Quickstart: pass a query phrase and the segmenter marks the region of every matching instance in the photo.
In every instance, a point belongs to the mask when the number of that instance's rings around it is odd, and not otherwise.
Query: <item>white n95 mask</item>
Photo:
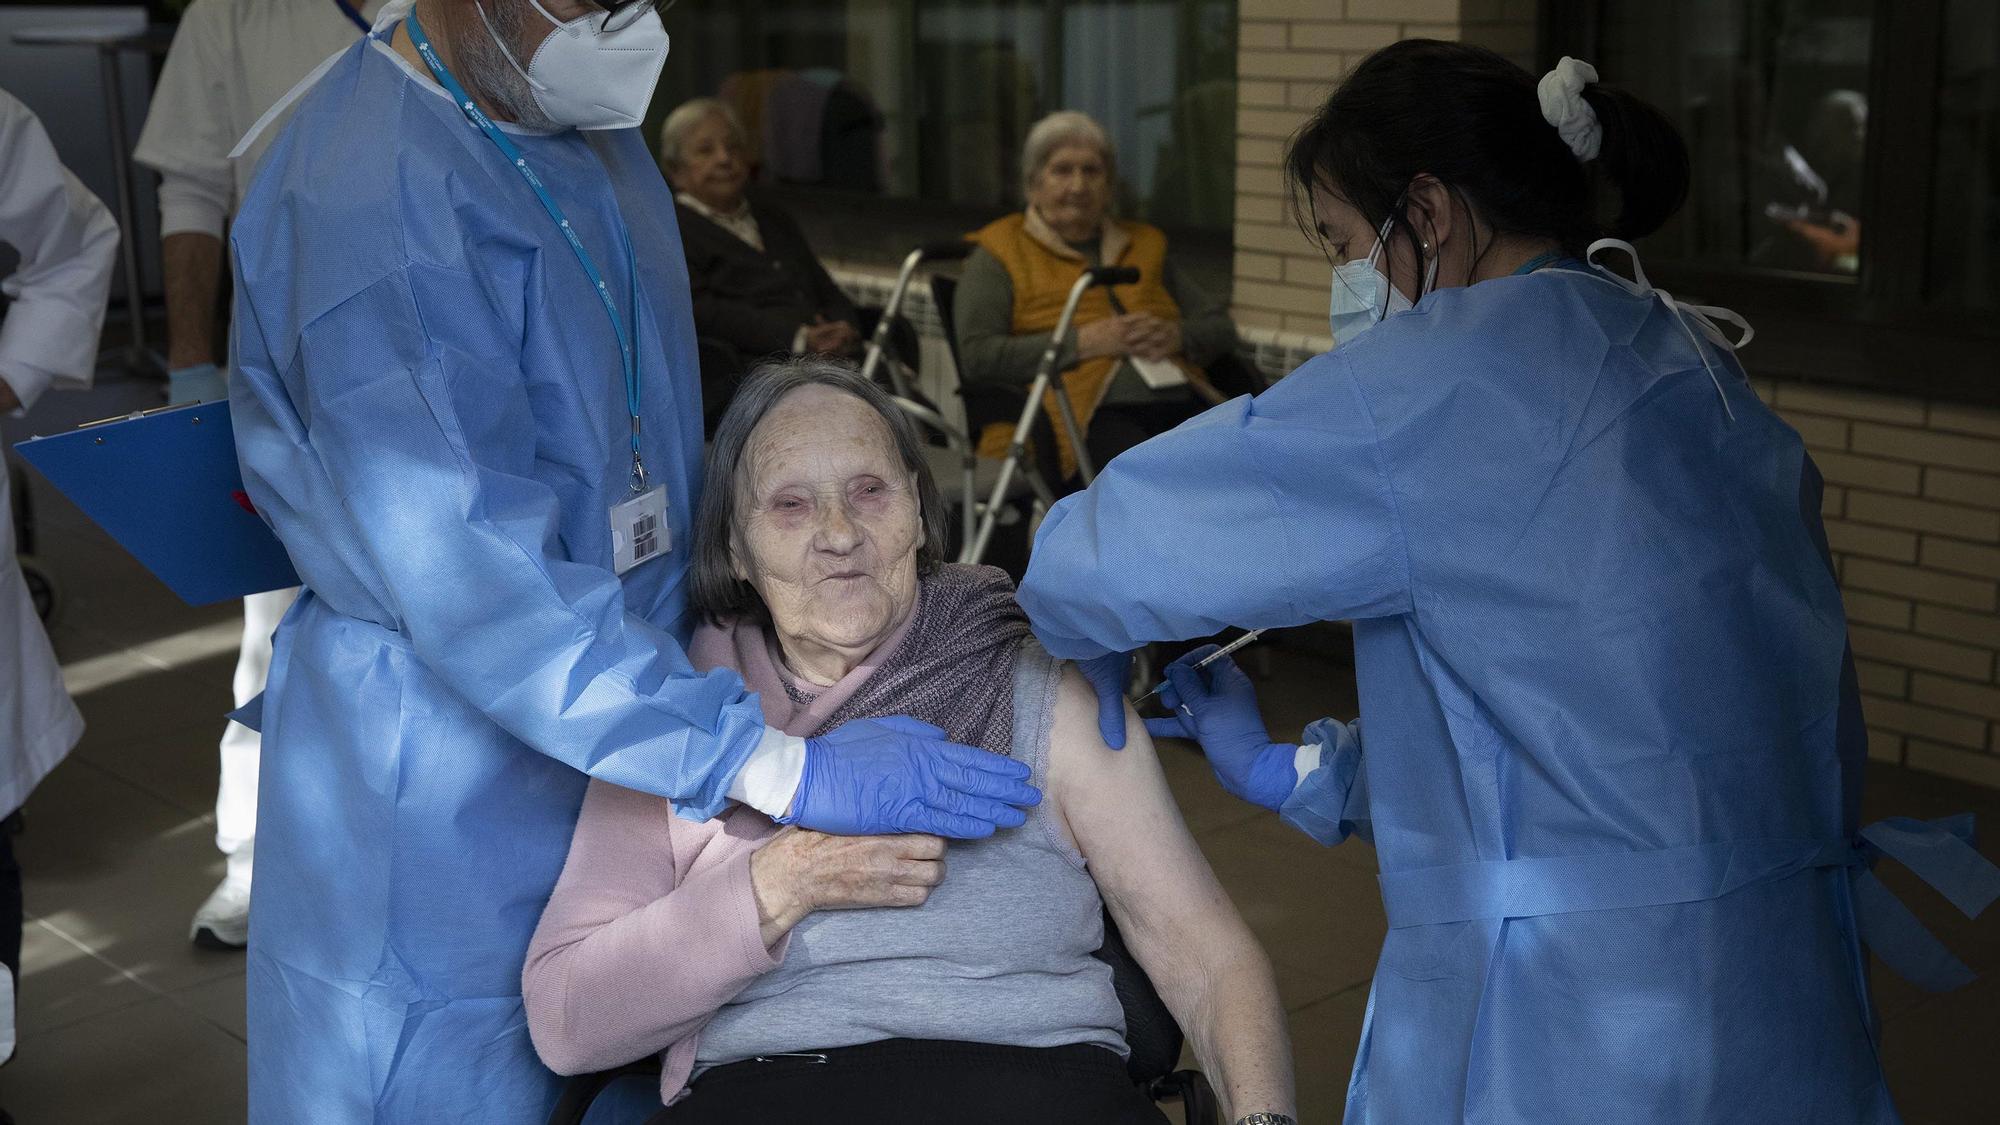
[[[1395,218],[1391,215],[1378,230],[1378,236],[1367,258],[1348,261],[1334,269],[1330,286],[1329,326],[1336,347],[1349,341],[1387,317],[1414,307],[1413,301],[1392,285],[1377,267]],[[1435,278],[1437,262],[1434,256],[1427,266],[1420,296],[1430,290]]]
[[[669,37],[651,0],[641,0],[615,12],[597,11],[567,22],[556,19],[538,0],[527,0],[555,28],[524,69],[515,58],[512,48],[500,37],[480,2],[475,4],[489,33],[530,87],[537,105],[555,123],[585,130],[627,129],[641,124],[669,50]]]

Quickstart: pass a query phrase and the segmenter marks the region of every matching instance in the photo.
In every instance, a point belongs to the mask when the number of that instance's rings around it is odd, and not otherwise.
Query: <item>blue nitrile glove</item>
[[[1025,823],[1025,814],[1015,807],[1039,805],[1042,793],[1027,781],[1032,772],[1026,764],[977,748],[946,741],[942,729],[906,716],[852,720],[827,734],[807,739],[804,769],[789,813],[778,821],[834,834],[857,835],[924,833],[957,838],[981,838]]]
[[[224,400],[228,397],[227,384],[222,370],[215,363],[200,363],[172,370],[168,373],[169,385],[169,405],[177,406],[198,402]]]
[[[1126,742],[1125,717],[1126,701],[1125,694],[1130,675],[1131,654],[1114,652],[1098,657],[1076,662],[1076,666],[1098,695],[1100,733],[1107,745],[1114,749],[1122,749]]]
[[[1199,741],[1221,785],[1234,796],[1276,812],[1296,788],[1296,745],[1272,742],[1267,733],[1250,679],[1227,655],[1198,671],[1193,665],[1219,649],[1212,643],[1187,653],[1167,667],[1160,699],[1174,714],[1145,721],[1150,734]]]

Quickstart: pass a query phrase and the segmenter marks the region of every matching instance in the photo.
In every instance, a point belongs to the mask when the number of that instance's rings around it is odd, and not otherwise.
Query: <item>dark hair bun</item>
[[[1666,115],[1629,93],[1593,84],[1582,93],[1604,129],[1599,156],[1587,165],[1579,160],[1542,113],[1533,75],[1488,49],[1459,43],[1411,38],[1371,54],[1345,79],[1293,141],[1286,161],[1295,201],[1308,202],[1314,186],[1324,186],[1351,203],[1374,224],[1389,219],[1414,178],[1429,173],[1462,197],[1495,232],[1554,239],[1569,253],[1578,253],[1608,229],[1600,223],[1597,197],[1602,183],[1617,189],[1618,212],[1607,233],[1633,239],[1658,229],[1685,200],[1690,171],[1686,147]]]
[[[1583,90],[1583,98],[1598,116],[1604,136],[1595,165],[1599,175],[1611,181],[1618,191],[1619,209],[1607,232],[1614,237],[1633,241],[1657,230],[1685,203],[1690,181],[1689,153],[1678,130],[1662,111],[1627,91],[1594,83]]]

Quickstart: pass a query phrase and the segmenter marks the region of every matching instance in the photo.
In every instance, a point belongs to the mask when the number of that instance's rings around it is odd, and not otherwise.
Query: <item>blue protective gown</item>
[[[1797,434],[1760,402],[1725,351],[1704,346],[1722,377],[1732,421],[1688,334],[1660,301],[1632,294],[1577,264],[1435,293],[1253,399],[1231,401],[1113,461],[1088,491],[1059,503],[1043,527],[1019,598],[1050,651],[1074,659],[1222,630],[1353,619],[1362,722],[1309,729],[1325,749],[1283,814],[1324,842],[1373,834],[1389,921],[1347,1101],[1348,1123],[1564,1125],[1837,1125],[1896,1121],[1878,1064],[1850,882],[1863,737],[1837,585],[1823,551],[1818,478]]]
[[[672,555],[614,577],[607,511],[628,489],[630,431],[617,340],[582,268],[521,177],[442,94],[379,44],[363,40],[323,78],[269,154],[235,224],[237,377],[231,399],[246,488],[295,561],[307,591],[279,629],[265,707],[258,869],[248,956],[250,1115],[254,1122],[541,1122],[558,1086],[532,1053],[519,994],[525,948],[564,858],[588,775],[675,799],[695,815],[710,815],[764,729],[759,707],[734,673],[696,676],[681,651],[689,626],[682,578],[702,440],[695,340],[672,198],[636,132],[516,136],[609,280],[621,310],[633,306],[619,231],[628,231],[639,261],[638,325],[645,463],[667,492]]]

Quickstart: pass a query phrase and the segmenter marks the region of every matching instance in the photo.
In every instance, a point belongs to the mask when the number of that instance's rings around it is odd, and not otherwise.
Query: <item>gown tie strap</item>
[[[1965,814],[1936,821],[1893,818],[1866,826],[1855,839],[1756,838],[1651,850],[1486,861],[1383,873],[1378,876],[1391,929],[1481,919],[1518,918],[1707,901],[1808,870],[1848,868],[1861,937],[1892,969],[1927,991],[1945,991],[1969,982],[1975,975],[1940,943],[1871,871],[1882,856],[1897,859],[1971,918],[2000,896],[2000,870],[1972,848],[1972,816]]]
[[[1889,967],[1914,984],[1930,992],[1946,992],[1976,980],[1976,974],[1940,942],[1871,870],[1876,860],[1884,856],[1897,860],[1971,919],[2000,897],[2000,870],[1975,849],[1974,815],[1964,813],[1931,821],[1900,817],[1882,819],[1862,829],[1849,872],[1861,938]]]
[[[1657,299],[1671,312],[1694,348],[1717,391],[1726,414],[1732,422],[1734,417],[1719,376],[1706,351],[1695,338],[1696,328],[1716,347],[1731,353],[1751,343],[1755,331],[1744,317],[1721,306],[1694,304],[1678,300],[1666,291],[1653,286],[1646,275],[1636,250],[1629,242],[1612,238],[1603,238],[1591,243],[1584,258],[1592,267],[1593,275],[1609,281],[1637,296]],[[1601,250],[1621,249],[1629,258],[1634,276],[1630,281],[1593,260]],[[1740,336],[1732,342],[1718,324],[1718,319],[1740,329]]]

